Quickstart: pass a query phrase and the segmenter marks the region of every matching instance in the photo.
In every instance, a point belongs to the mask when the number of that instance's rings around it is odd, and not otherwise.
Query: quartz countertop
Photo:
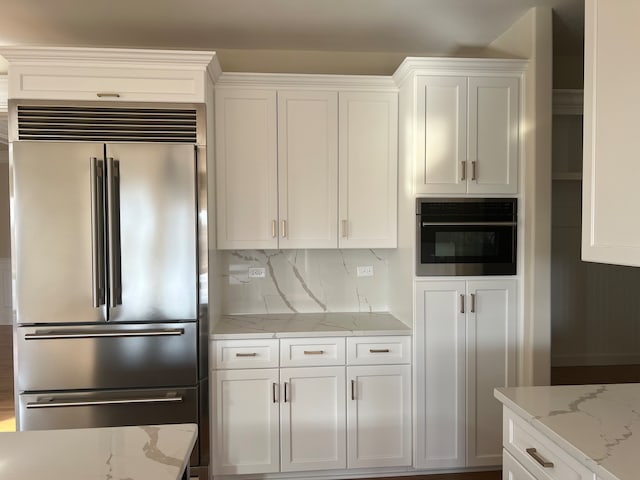
[[[349,313],[313,313],[224,315],[218,322],[211,336],[212,339],[258,338],[273,338],[294,337],[303,335],[307,337],[318,336],[354,336],[377,335],[411,335],[411,328],[390,314],[383,312],[369,313],[351,312]]]
[[[99,480],[116,479],[139,480],[181,480],[197,437],[197,426],[193,424],[164,425],[73,429],[0,433],[0,478],[4,480]]]
[[[495,390],[495,397],[581,463],[593,471],[603,480],[634,480],[638,478],[640,470],[640,384],[614,384],[610,385],[589,385],[500,388]]]

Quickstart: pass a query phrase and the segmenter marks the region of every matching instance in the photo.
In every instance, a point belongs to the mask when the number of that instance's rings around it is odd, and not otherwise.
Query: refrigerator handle
[[[93,253],[93,305],[95,309],[105,304],[105,246],[104,229],[105,225],[104,212],[104,162],[95,157],[91,157],[91,184],[92,206],[92,229]]]
[[[119,168],[120,162],[108,157],[109,181],[109,246],[110,252],[109,256],[110,272],[109,278],[110,284],[110,300],[109,305],[112,309],[122,304],[122,287],[121,264],[121,240],[120,217],[120,172]]]

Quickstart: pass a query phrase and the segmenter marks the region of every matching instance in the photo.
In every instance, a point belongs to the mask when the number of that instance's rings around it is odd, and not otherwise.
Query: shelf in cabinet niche
[[[577,181],[581,181],[583,177],[582,172],[552,172],[552,180]]]

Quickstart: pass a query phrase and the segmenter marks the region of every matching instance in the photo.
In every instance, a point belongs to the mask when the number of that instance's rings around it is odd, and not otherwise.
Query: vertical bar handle
[[[276,227],[277,229],[277,222],[274,218],[274,220],[272,220],[272,226],[271,224],[272,230],[272,238],[276,238],[277,234]]]
[[[476,309],[476,296],[473,292],[471,295],[471,313],[475,313]]]
[[[281,234],[282,238],[286,238],[287,236],[287,227],[286,220],[281,220]]]
[[[473,181],[477,181],[477,161],[472,161],[472,179]]]
[[[461,170],[462,174],[461,177],[461,181],[466,181],[466,166],[467,162],[465,161],[461,161]]]
[[[344,220],[341,220],[341,235],[343,238],[347,237],[348,229],[348,224],[346,219],[342,219]]]
[[[460,313],[464,314],[465,312],[465,296],[464,294],[460,294]]]
[[[112,158],[108,158],[109,198],[110,250],[110,307],[114,308],[122,304],[121,252],[120,203],[120,178],[119,161]]]
[[[284,401],[286,404],[289,400],[288,395],[288,382],[284,382]]]
[[[277,390],[278,384],[274,382],[272,385],[272,393],[273,403],[277,403]]]
[[[91,170],[92,221],[93,263],[93,305],[95,309],[105,304],[105,290],[104,225],[104,165],[102,160],[92,157],[90,166]]]
[[[356,384],[355,380],[351,380],[351,400],[356,400],[356,394],[355,390]]]

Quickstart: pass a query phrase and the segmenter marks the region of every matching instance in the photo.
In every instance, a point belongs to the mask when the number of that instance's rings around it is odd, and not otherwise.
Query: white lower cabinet
[[[248,474],[374,467],[410,466],[412,457],[410,337],[379,336],[343,338],[304,338],[273,340],[226,340],[212,342],[212,356],[215,360],[212,387],[213,416],[212,421],[212,472],[217,475]],[[250,368],[252,361],[256,366],[271,365],[273,358],[279,358],[281,368]]]
[[[502,463],[501,407],[493,396],[493,388],[515,385],[516,299],[516,281],[511,279],[482,280],[420,280],[416,282],[416,355],[415,359],[416,377],[416,451],[415,466],[419,468],[439,468],[496,466]]]

